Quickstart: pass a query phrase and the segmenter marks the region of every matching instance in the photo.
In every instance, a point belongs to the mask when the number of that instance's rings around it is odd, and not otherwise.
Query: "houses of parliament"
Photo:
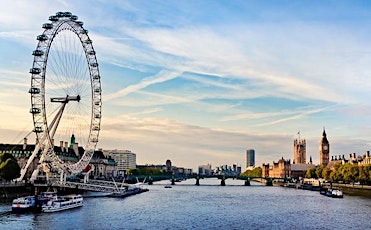
[[[294,156],[292,164],[290,159],[286,161],[283,157],[276,162],[271,165],[267,164],[263,164],[262,169],[262,177],[268,177],[283,178],[290,177],[295,178],[304,177],[304,174],[307,169],[317,167],[313,164],[311,156],[308,163],[306,157],[306,139],[301,139],[299,134],[299,138],[294,140],[293,145],[293,150]],[[319,143],[319,153],[320,159],[319,166],[329,167],[332,168],[336,164],[343,164],[348,163],[360,165],[371,165],[371,158],[370,151],[366,151],[365,155],[358,155],[354,153],[349,154],[349,159],[345,159],[345,155],[332,156],[330,161],[330,146],[325,129],[323,129],[322,136]]]
[[[294,159],[293,164],[307,164],[306,157],[306,139],[302,139],[298,138],[300,139],[295,139],[293,144],[294,154]],[[322,137],[320,141],[319,147],[320,161],[320,166],[327,166],[329,162],[330,145],[326,134],[325,129],[323,129]],[[309,163],[309,165],[313,163],[311,157]]]
[[[277,161],[279,162],[275,162],[271,165],[267,164],[263,164],[262,171],[262,175],[266,177],[277,177],[281,178],[288,177],[295,177],[293,178],[303,177],[304,172],[309,168],[315,167],[310,156],[309,162],[307,162],[306,153],[306,139],[300,139],[300,132],[298,132],[299,138],[294,140],[293,145],[293,155],[294,157],[292,163],[290,159],[286,160],[282,157],[283,158]],[[325,129],[323,129],[322,136],[319,143],[320,166],[327,166],[329,162],[330,146]]]

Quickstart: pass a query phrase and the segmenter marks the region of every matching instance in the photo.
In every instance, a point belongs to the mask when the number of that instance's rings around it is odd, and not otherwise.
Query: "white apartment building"
[[[128,150],[112,150],[110,151],[109,152],[109,156],[111,156],[113,160],[114,159],[117,164],[117,169],[116,167],[117,172],[116,175],[122,175],[122,176],[126,173],[128,169],[135,169],[136,167],[136,154]]]

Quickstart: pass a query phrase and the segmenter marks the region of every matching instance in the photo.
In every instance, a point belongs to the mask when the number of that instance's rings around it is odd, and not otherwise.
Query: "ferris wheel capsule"
[[[79,18],[75,15],[71,15],[70,18],[71,20],[75,21]]]
[[[53,15],[49,17],[49,20],[53,22],[55,22],[59,20],[58,16]]]
[[[71,17],[72,15],[72,13],[70,12],[64,12],[64,17]]]
[[[51,23],[44,23],[42,26],[43,29],[49,29],[53,28],[53,24]]]

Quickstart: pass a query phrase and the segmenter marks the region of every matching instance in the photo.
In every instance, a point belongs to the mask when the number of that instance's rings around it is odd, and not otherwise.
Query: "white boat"
[[[39,203],[40,201],[42,205],[43,204],[44,204],[48,202],[49,201],[56,200],[57,198],[57,193],[55,192],[42,192],[37,198]]]
[[[326,190],[322,190],[321,189],[320,194],[330,197],[335,198],[343,198],[343,192],[341,190],[335,189],[330,189]]]
[[[83,206],[83,197],[80,195],[68,195],[66,196],[61,196],[56,198],[58,199],[48,201],[47,203],[42,206],[42,212],[50,213],[51,212],[56,212],[66,210]]]
[[[331,197],[336,198],[343,198],[343,192],[340,190],[335,189],[331,191]]]
[[[16,199],[13,200],[12,205],[12,212],[15,213],[23,213],[28,212],[33,210],[35,206],[35,197],[33,196],[27,196],[25,197],[20,197]]]

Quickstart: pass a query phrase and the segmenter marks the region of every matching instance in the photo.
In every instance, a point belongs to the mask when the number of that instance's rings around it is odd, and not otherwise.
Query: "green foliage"
[[[241,173],[241,176],[250,177],[261,177],[262,175],[262,169],[261,167],[257,167],[252,170],[246,170],[245,172]]]
[[[163,171],[158,169],[152,168],[138,168],[134,169],[129,169],[127,173],[129,174],[127,175],[163,175],[164,173]]]
[[[316,177],[317,178],[322,178],[323,171],[325,167],[323,166],[319,166],[321,167],[317,167],[315,171]]]
[[[322,176],[318,177],[321,178],[322,178],[326,180],[330,180],[330,175],[332,172],[332,170],[328,167],[324,167],[326,168],[323,168],[322,172]]]
[[[334,170],[331,172],[330,176],[330,180],[335,182],[339,181],[343,181],[344,180],[344,176],[341,168],[342,165],[340,164],[336,164],[338,165],[335,165]]]
[[[0,155],[0,177],[6,180],[11,180],[19,177],[20,175],[20,168],[18,164],[16,158],[15,160],[14,156],[8,153],[3,153],[1,154]]]
[[[305,177],[308,178],[318,178],[316,172],[316,168],[308,168],[306,171]]]
[[[366,183],[368,178],[369,178],[367,174],[369,173],[368,171],[369,170],[370,172],[370,169],[367,170],[367,167],[365,166],[361,166],[359,169],[359,175],[358,180],[361,184],[365,184]]]
[[[307,178],[321,178],[327,180],[334,181],[332,182],[337,182],[341,181],[349,183],[359,182],[362,184],[371,184],[371,165],[361,166],[349,163],[344,164],[339,164],[335,165],[333,171],[328,167],[319,167],[315,169],[307,169],[305,176]]]

